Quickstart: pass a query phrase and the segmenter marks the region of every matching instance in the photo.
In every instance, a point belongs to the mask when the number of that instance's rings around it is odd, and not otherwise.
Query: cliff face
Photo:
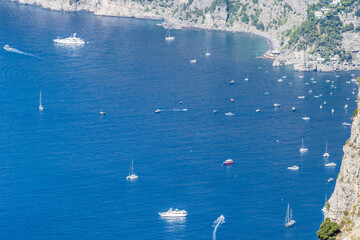
[[[337,178],[335,189],[330,199],[324,208],[325,217],[329,217],[331,221],[335,221],[340,224],[342,233],[339,239],[356,240],[360,239],[360,115],[357,109],[354,113],[354,118],[351,129],[351,137],[346,143],[343,148],[344,154],[339,174]],[[360,97],[360,92],[358,95],[358,100]],[[360,103],[358,103],[358,110],[360,106]]]

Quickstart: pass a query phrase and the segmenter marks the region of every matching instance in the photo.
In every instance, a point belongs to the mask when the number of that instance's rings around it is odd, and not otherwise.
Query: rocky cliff
[[[356,240],[360,239],[360,115],[358,112],[360,105],[358,102],[358,108],[354,113],[354,117],[351,129],[351,136],[343,147],[344,154],[339,174],[337,178],[335,189],[331,197],[324,207],[324,215],[332,221],[337,222],[340,226],[342,234],[337,239]],[[358,100],[360,97],[360,92],[358,95]]]

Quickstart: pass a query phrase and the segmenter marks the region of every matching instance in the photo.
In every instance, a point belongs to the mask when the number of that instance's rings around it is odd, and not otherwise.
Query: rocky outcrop
[[[335,221],[340,224],[342,234],[337,238],[351,240],[360,239],[360,115],[357,109],[354,113],[354,117],[351,129],[351,137],[346,143],[343,148],[344,154],[339,174],[337,178],[335,189],[331,197],[324,207],[324,215],[332,221]],[[360,103],[358,103],[358,110],[360,106]],[[358,99],[360,98],[360,94],[358,94]]]

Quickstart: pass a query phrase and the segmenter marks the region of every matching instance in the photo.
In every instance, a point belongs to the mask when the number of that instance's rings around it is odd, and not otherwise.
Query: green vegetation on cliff
[[[326,218],[321,225],[319,230],[317,233],[318,238],[321,240],[335,240],[337,235],[340,233],[340,226],[335,222],[331,222],[329,218]]]

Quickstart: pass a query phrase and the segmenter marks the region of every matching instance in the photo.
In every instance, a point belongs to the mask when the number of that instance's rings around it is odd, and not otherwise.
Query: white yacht
[[[170,30],[169,28],[166,34],[165,40],[170,41],[171,41],[175,39],[175,37],[170,35]]]
[[[320,105],[320,109],[324,108],[322,107],[324,106]]]
[[[332,108],[331,113],[334,114],[335,112],[334,108],[333,110]]]
[[[256,109],[256,112],[260,112],[260,109]]]
[[[138,179],[138,177],[133,171],[133,161],[132,159],[132,164],[130,169],[129,174],[126,178],[126,180],[134,180]]]
[[[326,150],[324,154],[323,155],[324,158],[329,158],[330,157],[330,153],[329,155],[327,147],[328,145],[327,146],[328,142],[326,140]]]
[[[231,112],[228,112],[224,114],[227,116],[234,116],[235,114]]]
[[[10,46],[9,45],[5,45],[4,48],[4,49],[8,51],[9,49],[10,51]]]
[[[209,52],[209,47],[207,47],[207,52],[206,50],[205,56],[210,56],[211,54],[211,52]]]
[[[306,116],[302,118],[303,120],[308,121],[312,118]]]
[[[302,137],[302,145],[299,151],[301,152],[299,153],[304,153],[308,151],[308,149],[304,147],[304,141]]]
[[[39,103],[39,111],[43,111],[42,100],[41,96],[41,92],[40,90]]]
[[[193,64],[197,62],[197,60],[195,59],[193,59],[189,61],[191,62],[189,63]]]
[[[281,105],[277,103],[275,103],[274,102],[273,107],[280,107]]]
[[[156,113],[161,113],[161,110],[160,109],[156,109],[155,112]]]
[[[228,83],[230,84],[234,84],[235,82],[235,80],[232,80]]]
[[[292,111],[294,111],[295,113],[296,109],[295,107],[294,107],[292,107]]]
[[[67,38],[61,39],[58,37],[59,38],[52,40],[56,43],[61,44],[85,44],[85,41],[83,39],[76,37],[76,33],[73,34],[73,35]]]
[[[106,112],[101,111],[100,110],[99,115],[106,115]]]
[[[304,96],[298,96],[298,99],[304,99],[306,97]]]
[[[159,212],[159,215],[162,217],[186,217],[188,215],[187,211],[183,210],[180,210],[176,209],[174,211],[171,207],[167,212]]]
[[[295,220],[292,219],[292,209],[289,208],[289,204],[288,204],[286,216],[285,221],[285,227],[290,227],[294,225],[296,223]]]
[[[326,167],[332,167],[336,166],[336,163],[333,162],[325,164]]]
[[[283,82],[283,79],[279,78],[281,79],[278,79],[278,82]]]
[[[299,170],[299,166],[295,165],[290,167],[286,168],[289,170]]]
[[[347,103],[344,107],[345,111],[346,110],[348,109],[348,105]]]

